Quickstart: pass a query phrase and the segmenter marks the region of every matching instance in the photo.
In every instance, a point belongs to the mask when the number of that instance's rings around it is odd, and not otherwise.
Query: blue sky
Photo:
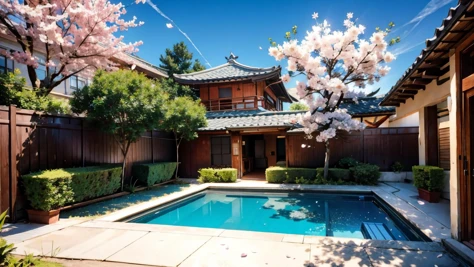
[[[137,16],[138,20],[145,21],[144,25],[123,33],[126,42],[140,40],[144,42],[137,55],[158,66],[160,54],[177,42],[184,41],[194,56],[204,63],[204,59],[178,29],[176,25],[189,36],[212,67],[225,63],[225,57],[232,52],[239,57],[238,61],[244,64],[259,67],[281,65],[285,71],[286,63],[276,61],[268,55],[269,37],[282,44],[285,32],[290,30],[293,25],[297,25],[299,32],[296,38],[303,39],[305,33],[314,23],[310,16],[314,12],[319,12],[319,20],[327,19],[333,28],[342,28],[342,22],[348,12],[353,12],[359,23],[367,27],[366,34],[367,39],[377,26],[384,27],[392,20],[396,25],[393,36],[400,36],[403,41],[389,49],[397,55],[397,59],[391,63],[391,72],[378,83],[367,89],[369,91],[380,87],[382,93],[387,92],[396,82],[420,53],[424,45],[424,40],[433,36],[435,28],[441,25],[442,20],[447,16],[449,8],[457,4],[457,0],[394,0],[390,1],[372,0],[301,0],[297,1],[265,0],[242,0],[238,1],[222,0],[181,1],[151,0],[165,15],[174,21],[175,27],[170,29],[165,26],[170,22],[148,4],[133,4],[128,7],[126,17]],[[294,87],[295,80],[286,85],[286,88]]]

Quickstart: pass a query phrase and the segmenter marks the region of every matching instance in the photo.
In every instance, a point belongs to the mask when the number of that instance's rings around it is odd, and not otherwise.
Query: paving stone
[[[58,253],[62,251],[66,251],[74,246],[82,244],[92,237],[104,232],[107,229],[87,228],[82,228],[70,227],[65,229],[44,235],[21,243],[17,243],[14,245],[18,248],[15,251],[16,254],[24,255],[25,254],[33,254],[37,256],[57,256]]]
[[[239,239],[234,238],[214,237],[182,263],[179,267],[193,267],[197,266],[202,267],[220,266],[233,267],[240,267],[269,266],[273,267],[302,266],[309,263],[311,247],[306,244],[289,243],[272,241]]]
[[[445,267],[453,267],[460,266],[460,264],[452,258],[449,254],[440,252],[426,251],[400,250],[392,249],[366,248],[366,251],[370,259],[372,266],[377,267],[391,267],[414,266],[421,266],[426,267],[430,266]]]
[[[304,239],[304,235],[298,235],[288,234],[283,237],[282,242],[299,243],[303,243]]]
[[[118,230],[114,229],[107,229],[105,231],[91,237],[84,242],[68,249],[60,251],[57,256],[63,258],[83,259],[100,260],[104,260],[148,233],[143,231]]]
[[[240,238],[256,240],[278,241],[282,240],[284,236],[284,234],[273,233],[259,232],[248,231],[230,230],[225,230],[218,236],[223,237]]]
[[[328,237],[316,236],[304,236],[304,243],[306,244],[310,244],[322,246],[329,246],[333,245],[346,246],[362,246],[362,244],[367,240],[352,238]]]
[[[362,247],[346,246],[323,246],[311,245],[311,254],[310,263],[306,266],[329,266],[333,267],[340,266],[371,266],[370,260],[366,253]]]
[[[210,239],[210,237],[164,233],[151,232],[119,251],[105,260],[115,262],[120,262],[160,266],[176,266],[186,259],[190,255]]]

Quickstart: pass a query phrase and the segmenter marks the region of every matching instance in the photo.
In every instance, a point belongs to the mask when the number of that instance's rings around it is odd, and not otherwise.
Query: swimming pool
[[[373,194],[336,194],[305,192],[271,192],[207,190],[166,206],[155,209],[126,220],[130,222],[139,223],[226,229],[306,235],[395,240],[429,241],[421,232],[399,217],[396,212]]]

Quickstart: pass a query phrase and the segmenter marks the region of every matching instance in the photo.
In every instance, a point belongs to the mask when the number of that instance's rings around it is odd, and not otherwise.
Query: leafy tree
[[[305,111],[309,110],[309,107],[305,104],[301,102],[295,102],[290,105],[290,111]]]
[[[115,65],[110,59],[114,57],[124,57],[123,53],[133,53],[141,42],[130,44],[123,44],[123,37],[115,37],[119,31],[125,31],[129,28],[139,26],[142,22],[137,23],[135,18],[129,21],[124,20],[123,16],[126,12],[124,5],[120,3],[115,4],[108,1],[85,0],[77,1],[68,0],[28,1],[0,1],[0,26],[7,35],[18,43],[20,47],[19,51],[12,51],[0,48],[0,52],[27,66],[27,73],[35,92],[39,95],[44,96],[48,94],[57,86],[70,77],[79,73],[83,76],[88,77],[92,76],[96,69],[111,69]],[[44,79],[40,80],[36,72],[40,63],[46,74]],[[43,61],[38,56],[38,51],[42,51]]]
[[[189,86],[180,84],[175,82],[173,79],[169,78],[167,79],[163,79],[159,81],[160,87],[161,85],[162,90],[168,93],[170,98],[173,99],[177,97],[188,96],[194,99],[198,99],[195,93]]]
[[[109,134],[113,135],[121,150],[123,156],[122,191],[124,184],[124,178],[126,162],[126,158],[131,144],[137,141],[145,131],[155,128],[162,115],[162,105],[167,97],[153,81],[134,71],[126,70],[120,70],[113,72],[107,72],[99,70],[96,74],[91,85],[75,92],[71,104],[73,112],[78,113],[86,113],[87,119],[95,124],[103,131]]]
[[[184,42],[181,42],[174,44],[172,49],[167,48],[164,55],[161,55],[160,58],[161,63],[160,67],[167,69],[170,78],[174,73],[178,74],[189,73],[197,71],[204,70],[205,66],[201,64],[199,60],[195,58],[194,65],[192,61],[193,55],[188,49]]]
[[[177,166],[175,176],[177,179],[179,164],[179,147],[183,139],[186,140],[192,140],[198,137],[197,130],[199,128],[207,125],[207,121],[205,116],[206,112],[205,106],[201,105],[200,100],[193,100],[192,98],[184,96],[186,97],[178,97],[165,103],[165,112],[160,125],[160,128],[165,131],[171,132],[174,134],[176,146],[176,156]]]
[[[14,73],[9,72],[0,74],[0,105],[15,105],[19,108],[39,111],[43,111],[54,114],[66,114],[70,113],[69,105],[64,101],[47,96],[39,96],[32,91],[26,88],[26,78],[19,76],[20,72],[16,69]]]

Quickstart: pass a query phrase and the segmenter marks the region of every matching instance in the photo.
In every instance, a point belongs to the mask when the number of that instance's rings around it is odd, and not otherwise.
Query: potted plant
[[[413,166],[412,168],[414,180],[414,185],[418,188],[419,196],[422,199],[427,201],[431,203],[438,203],[440,199],[441,192],[443,188],[444,177],[445,175],[443,169],[435,166]]]

